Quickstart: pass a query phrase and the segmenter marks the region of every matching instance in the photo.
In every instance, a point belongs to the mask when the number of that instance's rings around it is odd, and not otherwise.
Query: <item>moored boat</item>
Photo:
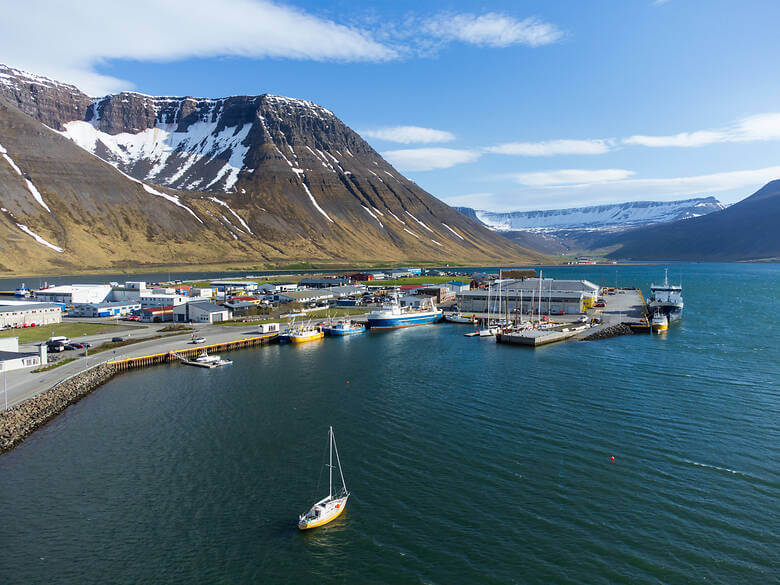
[[[668,331],[668,318],[666,314],[657,311],[653,316],[651,323],[652,331],[655,333],[660,333]]]
[[[342,336],[363,333],[367,330],[365,325],[349,320],[339,321],[327,325],[323,327],[324,333],[330,336]]]
[[[651,284],[651,295],[647,303],[648,309],[654,313],[659,312],[667,316],[669,321],[680,319],[684,308],[681,285],[670,285],[668,279],[668,269],[666,269],[664,284],[662,285]]]
[[[307,513],[299,516],[298,526],[300,530],[306,530],[322,526],[334,520],[342,514],[346,507],[347,501],[350,494],[347,490],[341,466],[338,452],[332,427],[329,427],[329,495],[314,504]],[[333,455],[335,451],[338,472],[341,479],[341,488],[334,491],[333,478]]]
[[[232,364],[232,361],[221,358],[219,355],[209,355],[205,349],[200,355],[193,360],[196,365],[200,365],[208,367],[216,367],[221,366],[228,365]]]
[[[432,299],[428,299],[428,307],[422,307],[418,309],[399,305],[400,304],[396,295],[390,303],[384,304],[381,308],[368,314],[367,320],[368,326],[372,329],[389,329],[406,327],[434,323],[438,322],[442,317],[442,311],[436,308]]]
[[[448,322],[462,324],[469,324],[473,325],[477,323],[477,318],[473,315],[471,316],[463,315],[459,312],[456,314],[449,314],[444,316],[444,319]]]

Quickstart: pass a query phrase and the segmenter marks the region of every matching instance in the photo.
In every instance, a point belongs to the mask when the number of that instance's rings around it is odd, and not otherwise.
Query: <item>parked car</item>
[[[64,349],[68,351],[77,349],[76,345],[72,344],[66,344],[65,346],[64,344]]]
[[[599,301],[594,304],[594,307],[602,308],[606,306],[606,305],[603,301]]]
[[[203,337],[196,337],[192,339],[191,343],[194,344],[198,344],[205,343],[206,339]]]
[[[73,348],[78,349],[82,349],[85,347],[84,344],[80,343],[72,343],[69,345]]]
[[[121,342],[125,341],[125,338],[120,336],[116,336],[118,337],[114,337],[110,340],[113,342]]]
[[[47,346],[47,351],[51,353],[56,353],[63,352],[65,349],[65,344],[55,342],[53,343],[48,343]]]

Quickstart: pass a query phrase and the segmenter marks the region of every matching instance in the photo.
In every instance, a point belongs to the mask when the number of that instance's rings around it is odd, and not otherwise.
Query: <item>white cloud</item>
[[[632,170],[618,169],[599,169],[595,170],[575,169],[563,169],[561,170],[545,171],[525,173],[515,173],[508,176],[521,185],[536,187],[546,187],[602,184],[613,181],[620,181],[635,174]]]
[[[135,0],[130,4],[100,0],[81,0],[77,2],[63,2],[56,0],[32,0],[5,3],[0,24],[0,55],[7,64],[77,84],[89,93],[96,95],[127,88],[127,82],[95,72],[95,67],[106,60],[125,59],[144,61],[163,61],[197,57],[234,56],[259,58],[270,57],[324,61],[386,61],[399,57],[395,49],[373,39],[369,32],[314,16],[299,9],[263,0],[223,0],[217,4],[208,0],[190,0],[184,5],[175,1]]]
[[[98,72],[98,67],[114,60],[157,61],[231,56],[250,58],[278,58],[320,61],[360,62],[381,62],[417,56],[457,40],[481,46],[503,47],[519,43],[534,47],[553,42],[561,35],[556,26],[534,19],[517,20],[494,12],[483,15],[457,14],[425,21],[411,19],[408,26],[391,22],[375,22],[364,27],[339,23],[273,0],[190,0],[184,4],[170,0],[135,0],[130,4],[113,0],[81,0],[77,2],[63,2],[59,0],[31,0],[24,2],[4,2],[0,29],[0,54],[7,65],[75,84],[93,96],[132,88],[132,83]]]
[[[482,15],[468,14],[443,14],[424,22],[423,30],[433,36],[446,41],[459,41],[480,46],[503,47],[520,44],[535,47],[554,43],[562,37],[563,33],[554,25],[532,17],[521,20],[502,14],[493,12]]]
[[[381,155],[401,171],[424,171],[449,168],[458,164],[473,162],[480,158],[480,153],[474,150],[443,148],[420,148],[418,149],[405,149],[385,151]]]
[[[780,113],[764,113],[751,116],[738,120],[726,128],[718,130],[703,130],[691,132],[684,132],[672,135],[660,136],[635,135],[623,140],[625,144],[653,147],[695,147],[719,143],[780,140]]]
[[[572,140],[562,139],[539,142],[511,142],[484,148],[486,152],[497,154],[532,156],[577,155],[591,155],[607,153],[610,149],[610,143],[606,140]]]
[[[490,202],[494,197],[493,193],[486,192],[484,193],[473,193],[443,197],[442,200],[450,206],[473,207],[472,208],[484,209],[486,206],[490,206]]]
[[[364,130],[360,132],[362,136],[405,144],[418,143],[426,143],[447,142],[455,139],[454,134],[446,131],[429,128],[414,126],[396,126],[380,128],[371,130]]]

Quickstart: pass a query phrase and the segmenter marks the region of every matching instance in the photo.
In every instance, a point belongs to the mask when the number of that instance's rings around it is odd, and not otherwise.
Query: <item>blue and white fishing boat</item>
[[[325,334],[331,336],[342,336],[362,333],[366,332],[366,325],[349,320],[344,320],[342,321],[337,321],[329,324],[323,327]]]
[[[396,295],[391,302],[383,305],[380,309],[370,312],[367,318],[368,326],[372,329],[389,329],[414,326],[438,322],[442,317],[443,312],[435,307],[432,299],[428,299],[427,305],[420,308],[416,308],[400,305]]]
[[[20,298],[27,298],[31,296],[31,294],[30,290],[26,288],[24,283],[22,283],[21,286],[15,289],[14,296]]]

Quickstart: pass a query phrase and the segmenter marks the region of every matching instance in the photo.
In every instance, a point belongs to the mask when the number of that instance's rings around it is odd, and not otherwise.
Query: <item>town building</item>
[[[334,297],[333,293],[327,289],[309,289],[305,290],[302,290],[280,293],[273,295],[274,301],[281,303],[295,302],[306,303],[325,301]]]
[[[353,282],[349,277],[338,277],[334,276],[332,277],[310,278],[304,278],[299,281],[299,287],[304,288],[328,288],[349,285]]]
[[[29,303],[20,305],[0,306],[0,329],[21,327],[42,326],[61,322],[62,318],[62,311],[60,305],[53,303]]]
[[[10,337],[8,338],[0,338],[0,372],[4,373],[10,371],[30,367],[39,367],[47,364],[47,348],[45,343],[40,343],[38,352],[20,352],[19,349],[18,337]]]
[[[214,323],[229,320],[232,316],[230,309],[224,306],[218,305],[214,303],[202,301],[196,301],[173,307],[173,320],[178,323],[188,322],[203,323]]]
[[[77,305],[69,311],[69,316],[97,318],[106,317],[122,317],[130,315],[137,311],[141,311],[142,305],[140,302],[126,301],[115,301],[102,303]]]
[[[598,296],[599,286],[586,280],[565,280],[545,279],[529,278],[527,279],[505,279],[492,285],[492,289],[482,288],[459,292],[457,298],[459,309],[466,313],[495,313],[502,314],[518,312],[526,313],[556,314],[554,315],[583,313],[586,309],[592,307]]]
[[[112,289],[111,285],[93,284],[74,284],[66,285],[54,286],[36,291],[35,295],[36,299],[46,302],[62,303],[66,305],[97,303],[101,303],[108,300],[112,293]]]
[[[168,306],[157,306],[142,308],[140,312],[140,317],[142,322],[168,322],[173,320],[173,311],[174,307],[172,305]]]

